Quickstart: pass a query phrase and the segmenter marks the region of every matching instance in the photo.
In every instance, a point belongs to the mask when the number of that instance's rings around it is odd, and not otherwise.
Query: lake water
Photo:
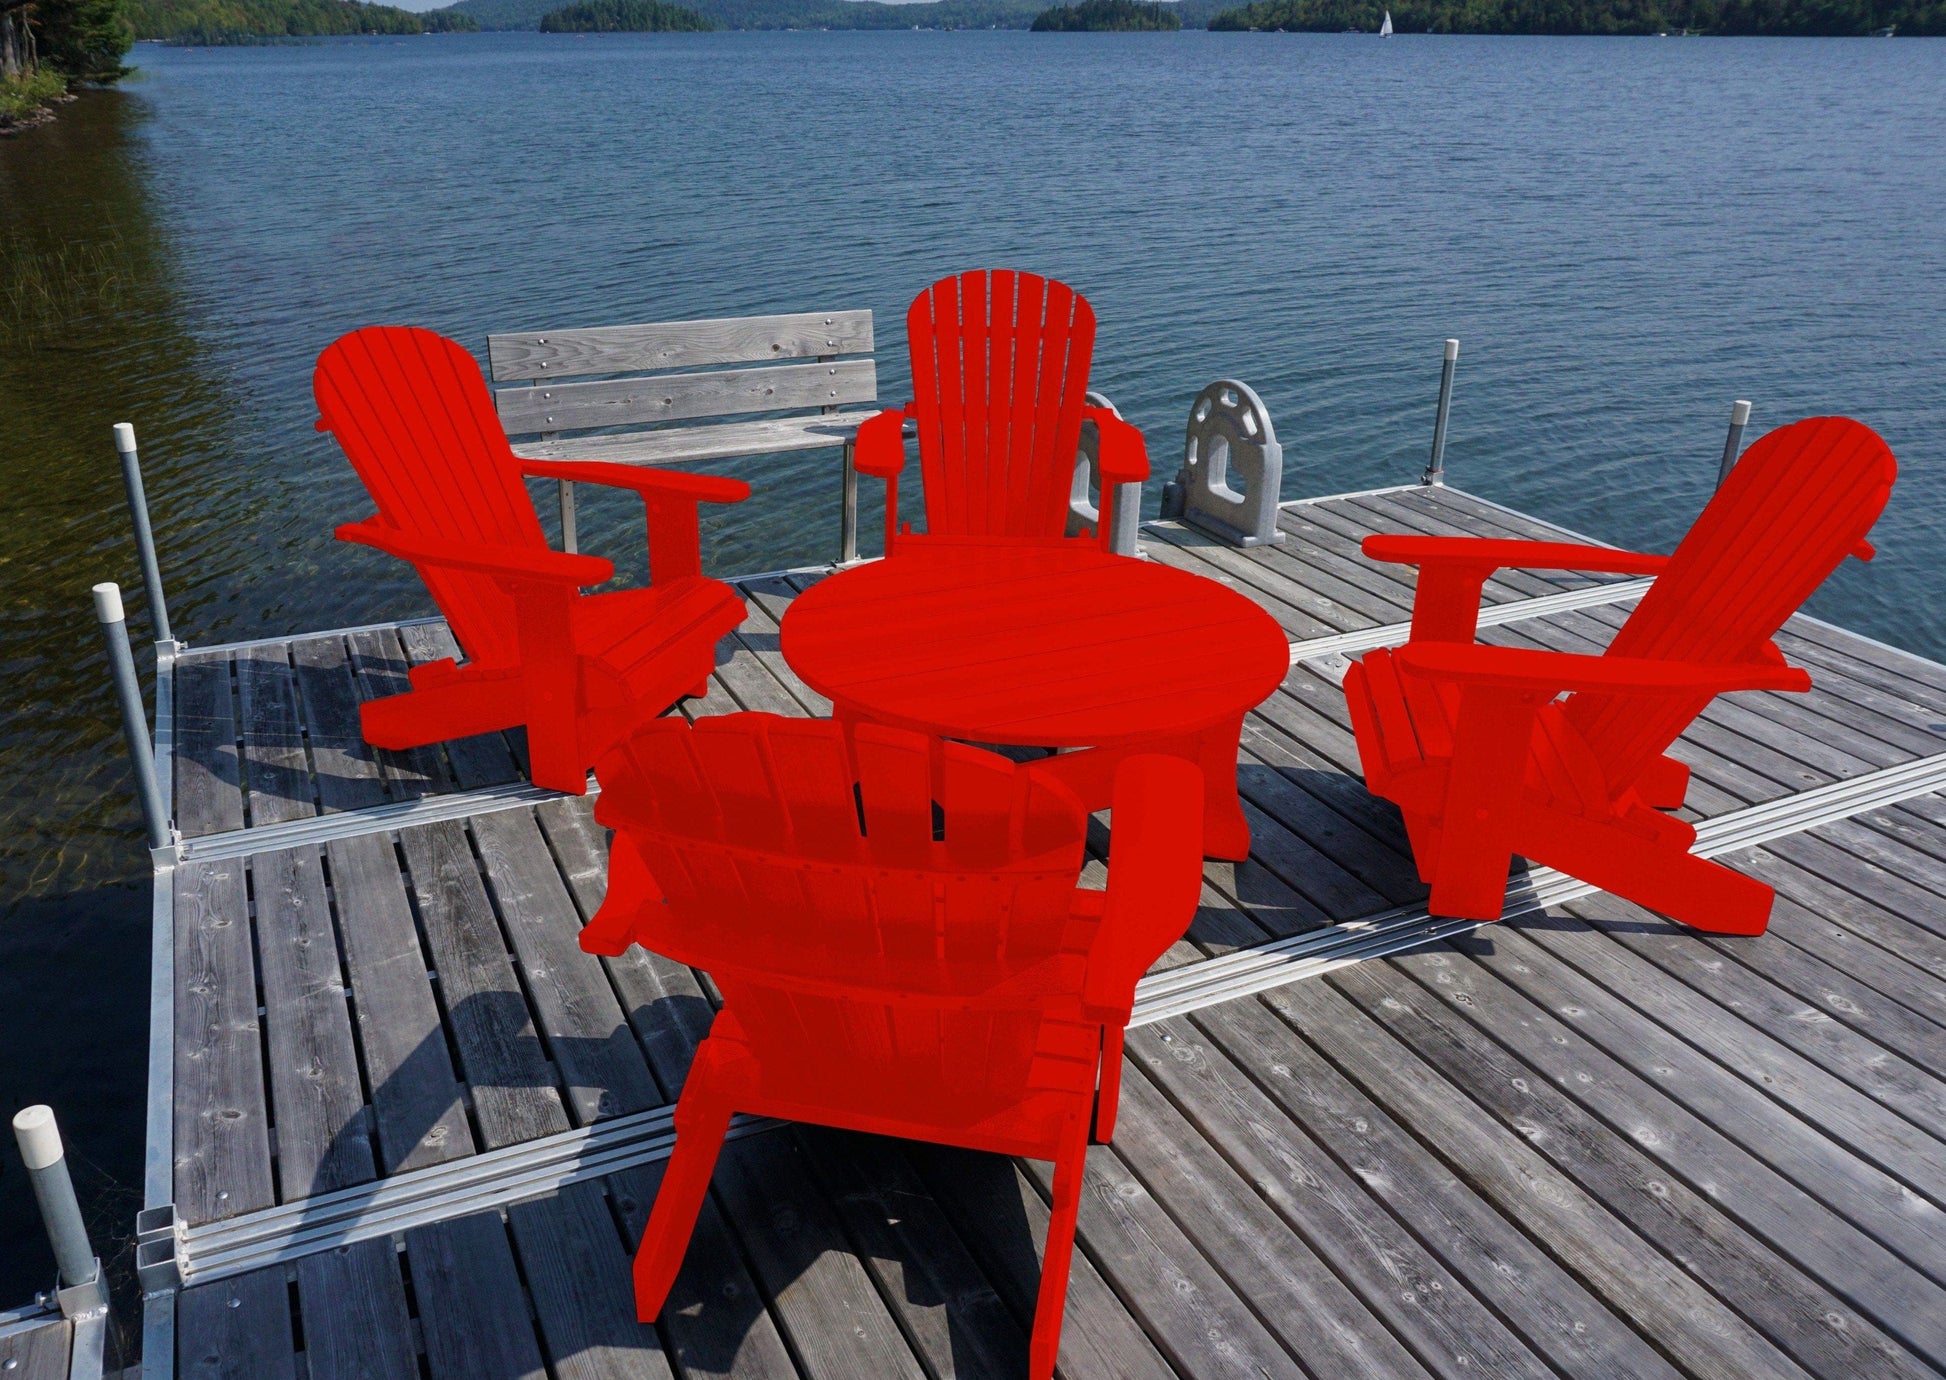
[[[0,1101],[53,1101],[68,1127],[101,1246],[126,1238],[139,1192],[146,1015],[147,875],[86,593],[99,578],[136,585],[108,426],[138,425],[177,634],[201,642],[430,612],[409,569],[328,539],[369,507],[332,443],[311,431],[310,364],[335,334],[374,321],[423,323],[483,351],[487,331],[859,306],[878,312],[883,397],[904,401],[903,307],[933,277],[970,266],[1016,265],[1064,278],[1091,296],[1102,323],[1094,380],[1148,434],[1159,477],[1174,472],[1189,399],[1219,375],[1249,380],[1273,410],[1291,497],[1407,481],[1425,462],[1442,336],[1464,339],[1447,470],[1454,483],[1615,541],[1667,549],[1708,496],[1732,397],[1755,400],[1754,433],[1810,413],[1849,412],[1881,430],[1903,466],[1873,566],[1845,569],[1812,604],[1823,615],[1932,655],[1946,654],[1946,139],[1946,43],[978,33],[481,36],[204,51],[139,47],[140,77],[0,146],[0,663],[7,679],[0,772]],[[773,568],[834,552],[836,479],[825,459],[752,469],[758,494],[705,537],[717,571]],[[27,1298],[52,1272],[17,1165],[0,1176],[0,1304]],[[589,546],[627,548],[626,508],[593,500],[583,510]]]

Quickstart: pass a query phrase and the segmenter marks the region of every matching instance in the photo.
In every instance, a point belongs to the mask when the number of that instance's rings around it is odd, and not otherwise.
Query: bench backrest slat
[[[875,365],[870,358],[721,371],[497,389],[496,400],[502,424],[509,434],[639,425],[698,418],[872,402],[876,397]]]
[[[872,312],[865,310],[655,323],[598,328],[489,335],[488,343],[492,377],[495,382],[646,372],[717,365],[873,353]]]

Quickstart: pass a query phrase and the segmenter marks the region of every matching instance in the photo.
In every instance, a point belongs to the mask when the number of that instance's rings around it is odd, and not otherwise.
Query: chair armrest
[[[1394,653],[1401,670],[1420,676],[1460,684],[1540,693],[1549,696],[1565,691],[1684,695],[1725,693],[1746,690],[1807,691],[1812,679],[1803,669],[1769,663],[1703,664],[1446,643],[1411,643]]]
[[[1117,1015],[1113,1024],[1125,1023],[1136,984],[1157,958],[1186,931],[1197,910],[1202,884],[1204,785],[1201,769],[1181,758],[1147,754],[1130,757],[1118,768],[1114,782],[1107,891],[1103,917],[1090,950],[1081,999],[1092,1020]]]
[[[854,454],[854,466],[859,472],[890,480],[901,474],[905,461],[903,427],[909,413],[909,408],[883,410],[864,420],[858,428]]]
[[[1084,416],[1096,423],[1099,432],[1098,479],[1104,488],[1112,484],[1147,481],[1151,468],[1144,438],[1140,430],[1107,408],[1090,406],[1084,409]]]
[[[1370,558],[1391,563],[1426,565],[1454,564],[1479,567],[1601,571],[1620,574],[1657,575],[1666,567],[1669,557],[1580,544],[1477,538],[1382,534],[1365,537],[1360,548]]]
[[[689,473],[609,462],[524,460],[519,461],[522,475],[629,489],[647,498],[652,495],[689,499],[699,502],[733,503],[749,497],[751,490],[749,483],[734,478]]]
[[[498,546],[455,542],[408,535],[373,518],[363,522],[342,525],[335,529],[337,539],[366,545],[407,561],[495,576],[551,583],[578,588],[602,584],[614,576],[613,564],[602,558],[538,548]]]

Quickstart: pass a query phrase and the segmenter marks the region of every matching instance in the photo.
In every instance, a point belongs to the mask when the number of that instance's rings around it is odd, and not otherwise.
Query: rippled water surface
[[[1707,497],[1730,399],[1753,398],[1758,429],[1814,412],[1850,412],[1880,429],[1903,465],[1874,566],[1846,568],[1813,609],[1898,644],[1946,655],[1946,477],[1946,42],[1370,38],[1338,36],[809,33],[605,37],[463,36],[210,51],[138,48],[141,77],[0,148],[0,663],[7,677],[0,773],[0,1098],[58,1104],[103,1238],[132,1222],[139,1179],[146,988],[147,881],[86,599],[96,579],[136,583],[107,428],[128,419],[140,429],[177,634],[199,642],[429,612],[410,572],[327,536],[369,507],[330,441],[311,432],[308,368],[337,332],[379,320],[431,325],[482,351],[487,331],[862,306],[878,312],[883,395],[904,401],[903,306],[931,278],[969,266],[1017,265],[1064,278],[1092,297],[1102,322],[1094,382],[1148,433],[1159,471],[1173,471],[1187,403],[1214,376],[1244,377],[1266,397],[1285,448],[1288,496],[1340,491],[1413,478],[1425,459],[1441,336],[1465,340],[1448,462],[1452,482],[1609,539],[1666,549]],[[766,463],[757,493],[705,538],[720,572],[827,557],[836,545],[835,478],[824,460]],[[17,1167],[0,1175],[0,1304],[23,1298],[51,1275]],[[625,509],[593,502],[583,521],[596,548],[630,541]]]

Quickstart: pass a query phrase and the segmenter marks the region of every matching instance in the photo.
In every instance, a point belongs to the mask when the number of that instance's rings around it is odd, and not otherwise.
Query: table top
[[[1274,618],[1245,597],[1211,579],[1152,562],[1106,554],[1081,542],[1010,544],[933,538],[908,542],[899,555],[827,577],[795,599],[782,622],[781,643],[786,662],[816,691],[866,718],[931,734],[980,742],[1065,747],[1098,746],[1198,731],[1234,718],[1270,695],[1289,671],[1288,641]]]

